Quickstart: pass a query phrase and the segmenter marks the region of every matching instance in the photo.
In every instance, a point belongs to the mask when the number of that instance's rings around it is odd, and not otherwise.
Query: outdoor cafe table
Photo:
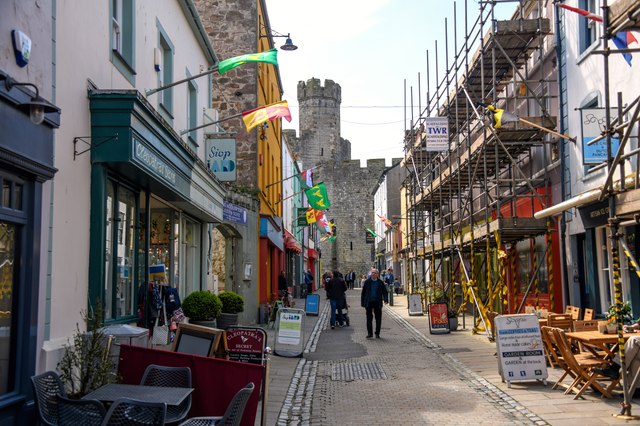
[[[103,402],[113,402],[120,398],[126,398],[150,402],[163,402],[169,405],[179,405],[193,392],[194,388],[170,387],[149,386],[126,384],[107,384],[84,396],[83,399],[94,399]]]
[[[592,331],[568,332],[565,334],[570,340],[577,341],[586,345],[584,346],[596,355],[598,354],[591,348],[597,348],[603,350],[606,354],[605,359],[612,359],[615,355],[618,349],[618,337],[617,333],[611,334],[605,334],[593,329]],[[625,342],[631,337],[639,334],[635,333],[623,333],[623,337]]]

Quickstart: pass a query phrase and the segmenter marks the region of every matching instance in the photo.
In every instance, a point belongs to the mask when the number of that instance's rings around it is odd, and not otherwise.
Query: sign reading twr
[[[448,150],[449,144],[448,119],[445,117],[427,117],[424,122],[424,131],[423,135],[425,140],[425,147],[426,151],[444,151]]]

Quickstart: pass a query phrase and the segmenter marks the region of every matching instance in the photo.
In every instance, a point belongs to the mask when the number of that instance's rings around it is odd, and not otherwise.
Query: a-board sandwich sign
[[[408,301],[408,314],[411,316],[416,315],[420,316],[423,315],[422,302],[422,298],[420,294],[416,293],[413,293],[408,296],[409,300]]]
[[[266,332],[262,328],[254,327],[243,327],[241,328],[230,328],[225,331],[224,342],[229,360],[262,365],[264,360],[264,353],[266,346],[267,336]]]
[[[318,294],[308,294],[305,301],[305,309],[306,315],[312,315],[316,316],[319,315],[320,295]]]
[[[507,382],[509,388],[512,381],[541,380],[545,383],[548,376],[538,318],[532,314],[518,314],[516,315],[505,315],[497,316],[494,321],[496,328],[496,341],[499,364],[499,370],[503,380]]]
[[[274,352],[277,355],[292,357],[301,356],[303,352],[304,342],[304,324],[305,312],[301,309],[282,308],[278,310],[278,316],[276,322]]]
[[[446,303],[431,303],[428,305],[429,323],[429,330],[430,334],[445,334],[450,332],[450,329],[448,315],[448,307]]]

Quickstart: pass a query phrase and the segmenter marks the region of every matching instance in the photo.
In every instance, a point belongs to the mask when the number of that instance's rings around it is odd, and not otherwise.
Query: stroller
[[[348,310],[349,304],[348,306],[346,295],[345,295],[343,303],[343,307],[342,311],[343,321],[345,326],[350,326],[350,319],[348,314]]]

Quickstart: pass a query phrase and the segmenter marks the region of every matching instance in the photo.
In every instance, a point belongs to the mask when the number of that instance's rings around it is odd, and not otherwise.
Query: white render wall
[[[88,288],[90,181],[90,152],[83,154],[74,160],[73,138],[91,135],[89,103],[87,92],[89,79],[99,89],[136,89],[141,93],[157,86],[157,75],[154,69],[154,49],[159,45],[158,21],[174,45],[174,81],[186,78],[185,68],[194,76],[211,65],[188,22],[178,0],[144,0],[136,2],[135,55],[136,86],[132,87],[128,81],[110,61],[110,1],[58,0],[55,15],[55,70],[56,100],[62,111],[61,125],[56,135],[55,164],[59,171],[54,178],[53,201],[53,232],[51,293],[49,322],[45,326],[49,330],[49,340],[44,343],[44,365],[48,368],[55,367],[60,347],[75,331],[76,323],[82,323],[80,311],[86,309]],[[173,97],[174,129],[178,132],[187,128],[187,84],[175,86]],[[198,90],[198,110],[208,106],[208,76],[194,80]],[[148,97],[151,104],[158,108],[158,94]],[[204,160],[204,143],[199,143],[198,156]],[[90,147],[81,142],[77,146],[79,152]],[[198,141],[202,141],[202,131],[198,131]],[[198,124],[203,122],[199,113]]]
[[[579,48],[578,14],[565,11],[564,20],[566,27],[565,33],[567,72],[566,86],[567,94],[568,127],[565,131],[571,136],[577,138],[577,144],[566,144],[570,157],[570,162],[567,166],[571,172],[571,198],[585,191],[603,185],[606,174],[604,169],[585,175],[582,163],[582,139],[580,121],[580,112],[576,109],[596,92],[598,97],[598,107],[605,107],[604,55],[591,53],[593,47],[580,55]],[[622,91],[624,103],[629,103],[640,95],[640,53],[633,54],[632,67],[628,65],[621,54],[613,54],[609,58],[609,71],[610,105],[617,108],[617,92]],[[577,209],[573,209],[573,219],[567,223],[569,235],[583,232],[584,228]],[[637,142],[633,139],[626,144],[625,153],[638,146]],[[627,162],[625,168],[628,173],[636,170],[637,164]],[[577,0],[565,2],[569,6],[579,7]],[[595,44],[595,50],[602,50],[603,41]],[[602,35],[603,25],[598,24],[598,38]],[[614,53],[618,48],[609,40],[609,46]],[[602,14],[599,1],[598,9]],[[635,33],[636,38],[640,37],[639,33]],[[615,179],[620,176],[616,171]]]

